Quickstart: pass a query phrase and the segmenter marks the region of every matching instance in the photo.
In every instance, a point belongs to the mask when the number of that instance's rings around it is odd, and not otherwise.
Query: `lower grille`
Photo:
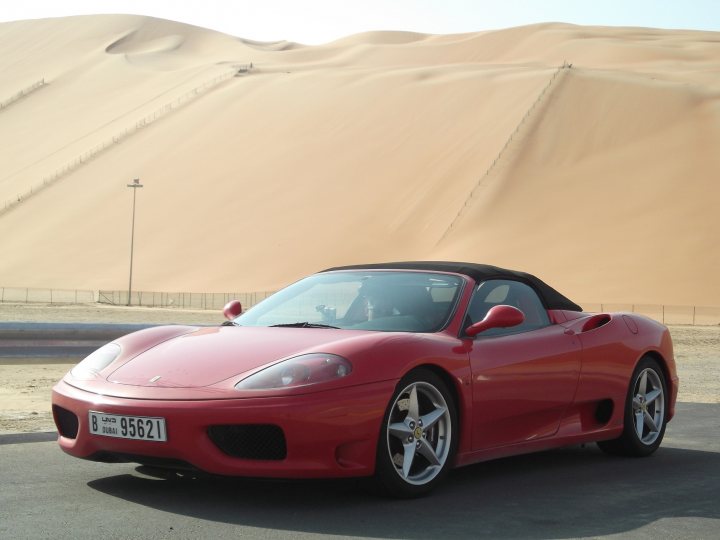
[[[279,426],[267,424],[249,424],[247,425],[217,425],[208,427],[208,434],[210,438],[218,448],[228,455],[244,459],[259,460],[281,460],[287,457],[287,448],[284,433]]]
[[[54,420],[59,432],[61,436],[71,439],[75,439],[77,436],[79,424],[77,416],[72,412],[66,409],[56,405],[52,406]]]

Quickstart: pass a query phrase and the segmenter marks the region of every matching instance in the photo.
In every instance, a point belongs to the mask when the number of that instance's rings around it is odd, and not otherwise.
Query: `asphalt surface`
[[[669,425],[663,446],[653,457],[642,459],[605,457],[594,444],[482,463],[453,471],[448,481],[429,497],[406,501],[381,498],[356,481],[287,482],[208,478],[200,479],[159,478],[131,464],[102,464],[70,458],[58,449],[52,434],[0,435],[0,538],[106,539],[135,538],[160,539],[173,538],[308,538],[331,537],[431,539],[446,538],[577,538],[581,537],[664,538],[718,538],[720,534],[720,404],[679,404],[677,416]]]

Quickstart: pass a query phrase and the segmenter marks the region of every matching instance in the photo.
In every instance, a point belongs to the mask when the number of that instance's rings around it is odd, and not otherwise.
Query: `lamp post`
[[[127,187],[133,188],[133,197],[132,222],[131,235],[130,258],[129,283],[128,290],[128,301],[127,305],[130,306],[131,304],[132,277],[133,263],[134,239],[135,211],[137,188],[142,188],[143,186],[140,182],[139,178],[134,179],[132,184],[127,184]]]

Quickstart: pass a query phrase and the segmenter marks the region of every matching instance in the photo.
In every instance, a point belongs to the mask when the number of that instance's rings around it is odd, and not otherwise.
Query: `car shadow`
[[[220,478],[153,478],[140,466],[134,474],[123,474],[90,481],[88,485],[97,491],[162,511],[224,523],[306,533],[388,538],[422,539],[443,537],[470,538],[562,538],[627,533],[663,518],[694,517],[720,519],[720,453],[664,447],[649,458],[639,459],[607,456],[593,446],[574,447],[482,463],[452,471],[447,481],[428,497],[412,500],[397,500],[380,497],[363,489],[363,483],[355,480],[331,481],[268,481]]]

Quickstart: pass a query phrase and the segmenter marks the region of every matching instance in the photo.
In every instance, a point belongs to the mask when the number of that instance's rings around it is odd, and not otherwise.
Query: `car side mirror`
[[[499,305],[491,308],[487,313],[483,320],[476,323],[468,327],[465,331],[467,335],[472,337],[480,333],[493,328],[504,328],[516,326],[522,323],[525,319],[523,312],[515,307],[507,305]]]
[[[223,313],[226,319],[231,320],[239,316],[242,312],[242,305],[238,300],[234,300],[229,302],[225,305],[223,309]]]

